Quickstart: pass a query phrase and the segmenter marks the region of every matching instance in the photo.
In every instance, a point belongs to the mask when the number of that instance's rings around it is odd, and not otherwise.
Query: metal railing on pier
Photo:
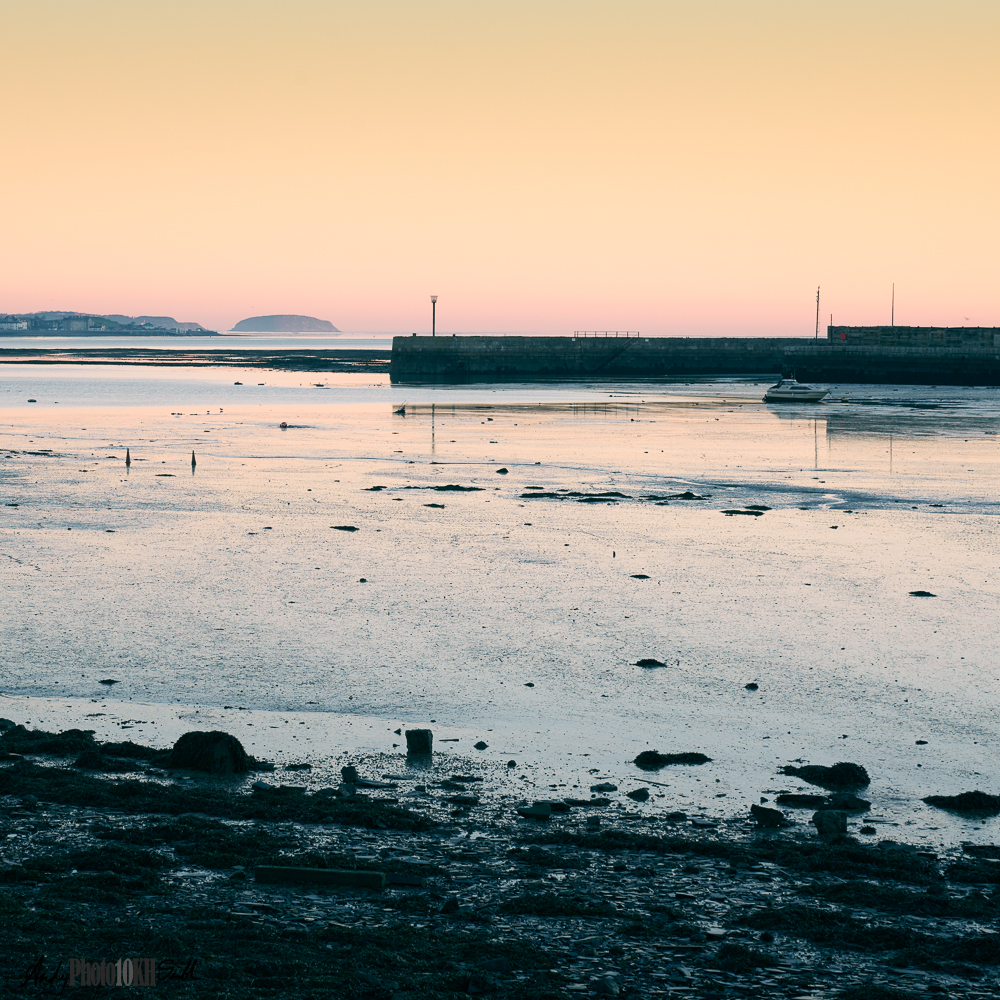
[[[576,337],[633,337],[637,338],[641,335],[639,331],[574,331],[573,336]]]

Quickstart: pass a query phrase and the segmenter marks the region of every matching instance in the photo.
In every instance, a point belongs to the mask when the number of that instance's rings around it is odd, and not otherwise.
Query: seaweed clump
[[[965,792],[953,796],[935,795],[926,797],[922,800],[930,805],[947,810],[960,813],[980,815],[1000,815],[1000,796],[996,796],[976,790],[971,792]]]
[[[229,734],[219,731],[205,732],[193,731],[183,734],[175,743],[170,755],[169,766],[178,768],[201,771],[213,774],[242,774],[252,769],[254,761],[246,752],[239,740]]]
[[[719,968],[727,972],[739,974],[750,973],[759,968],[767,968],[778,964],[778,960],[774,956],[753,948],[736,943],[727,942],[722,945],[717,954],[715,961]]]
[[[26,754],[43,754],[57,756],[68,756],[85,752],[98,750],[98,743],[94,740],[94,730],[71,729],[60,733],[53,733],[41,730],[28,730],[24,725],[18,725],[6,731],[0,739],[0,749],[7,753]]]
[[[656,770],[668,765],[696,765],[710,762],[711,758],[701,753],[695,752],[689,752],[670,754],[661,754],[655,751],[643,751],[634,759],[634,763],[643,770]]]

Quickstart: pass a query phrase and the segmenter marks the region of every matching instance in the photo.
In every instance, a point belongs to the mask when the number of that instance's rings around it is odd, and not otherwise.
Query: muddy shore
[[[1000,848],[978,847],[938,854],[859,833],[824,842],[807,821],[812,812],[785,808],[792,826],[759,830],[749,817],[713,822],[670,809],[639,813],[630,797],[600,781],[563,799],[566,790],[535,788],[517,795],[518,764],[491,765],[452,754],[420,761],[377,753],[352,760],[362,781],[345,789],[313,789],[294,772],[309,765],[218,777],[172,768],[165,754],[129,743],[98,744],[84,731],[35,738],[19,727],[0,738],[0,820],[5,838],[0,878],[0,913],[6,996],[89,995],[92,988],[66,984],[70,958],[114,965],[120,957],[156,958],[160,992],[178,996],[412,999],[485,995],[502,998],[634,997],[800,997],[883,998],[996,996],[1000,961]],[[321,872],[373,872],[386,877],[382,890],[256,879],[259,866],[302,867]],[[549,819],[522,818],[516,811],[538,801],[551,802]],[[123,985],[107,995],[132,995]]]
[[[162,367],[210,367],[266,369],[282,371],[353,372],[389,373],[390,352],[385,350],[344,349],[334,350],[200,350],[196,349],[92,348],[25,349],[0,347],[0,363],[23,365],[104,365]]]

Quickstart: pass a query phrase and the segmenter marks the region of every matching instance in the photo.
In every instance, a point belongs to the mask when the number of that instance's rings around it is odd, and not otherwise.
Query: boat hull
[[[806,392],[799,392],[783,391],[769,392],[763,397],[763,401],[769,403],[814,403],[818,402],[828,395],[828,390],[813,390]]]

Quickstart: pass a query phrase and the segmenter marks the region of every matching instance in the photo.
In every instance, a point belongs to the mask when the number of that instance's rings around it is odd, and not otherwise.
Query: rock
[[[407,753],[414,756],[431,754],[433,739],[432,731],[428,729],[411,729],[406,731]]]
[[[80,754],[74,762],[74,766],[84,769],[101,771],[104,770],[104,761],[102,755],[97,751],[86,751]]]
[[[922,801],[933,806],[955,812],[969,814],[992,815],[1000,814],[1000,796],[995,796],[978,790],[953,796],[946,796],[938,795],[925,797]]]
[[[312,771],[312,764],[305,762],[286,764],[283,769],[293,771]]]
[[[650,794],[648,788],[639,788],[626,793],[628,797],[636,801],[641,802],[648,801]]]
[[[847,813],[842,811],[828,809],[815,812],[811,822],[816,828],[819,835],[825,839],[833,839],[847,834]]]
[[[36,809],[39,804],[39,800],[34,794],[26,794],[21,797],[21,803],[24,808],[31,810]]]
[[[343,781],[348,783],[357,784],[359,777],[356,767],[352,765],[347,765],[341,768],[341,772]]]
[[[751,816],[759,828],[775,828],[786,825],[787,821],[785,815],[781,810],[760,806],[756,804],[752,804],[750,808]]]
[[[482,751],[488,748],[488,744],[483,741],[480,741],[474,744],[475,749]]]
[[[776,796],[776,802],[781,805],[787,805],[805,808],[821,808],[828,800],[825,796],[818,794],[786,793],[781,793]]]
[[[644,770],[656,770],[668,765],[695,765],[710,762],[712,759],[703,754],[694,752],[671,754],[661,754],[655,751],[644,751],[637,756],[632,763]]]
[[[862,812],[869,811],[871,807],[871,802],[850,794],[837,794],[829,796],[831,797],[819,807],[824,810],[828,809],[849,812]]]
[[[266,782],[260,781],[256,781],[251,784],[251,790],[264,792],[274,790],[276,786]]]
[[[551,812],[556,813],[566,813],[570,812],[571,804],[565,801],[555,800],[539,800],[550,806]]]
[[[443,904],[440,911],[443,914],[448,914],[457,913],[460,908],[460,902],[456,896],[451,896]]]
[[[354,532],[359,530],[356,526],[350,525],[339,525],[330,527],[334,530],[349,532]]]
[[[537,802],[530,806],[517,807],[516,810],[519,815],[525,818],[541,820],[548,820],[551,814],[551,804],[542,802]]]
[[[600,828],[601,822],[600,818],[596,816],[588,816],[587,819],[587,828],[595,830]]]
[[[15,728],[16,724],[11,720],[4,718],[0,718],[0,732],[7,732],[7,731]]]
[[[509,768],[516,768],[516,761],[514,760],[509,760],[506,766]]]
[[[252,759],[245,751],[238,739],[231,735],[220,731],[204,732],[195,731],[186,733],[177,740],[171,752],[168,766],[217,774],[227,774],[244,773],[251,769]]]
[[[465,794],[463,795],[452,795],[447,798],[448,802],[457,806],[471,807],[479,804],[480,800],[478,796]]]
[[[870,784],[870,779],[865,767],[854,763],[840,762],[831,767],[816,765],[807,765],[800,767],[786,765],[780,769],[783,774],[799,777],[811,784],[831,789],[862,787]]]
[[[665,663],[657,659],[648,657],[637,660],[634,665],[645,668],[666,667]]]
[[[485,971],[500,973],[505,973],[511,971],[512,966],[508,958],[500,957],[499,958],[491,959],[481,962],[478,966]]]
[[[501,467],[500,469],[495,470],[496,474],[503,475],[507,475],[509,470],[505,467]]]
[[[909,596],[919,597],[923,598],[932,597],[938,596],[928,591],[922,590],[917,590],[909,592]]]
[[[755,682],[750,682],[745,685],[745,689],[749,691],[755,691],[759,690],[759,685]]]
[[[115,679],[108,678],[100,680],[99,683],[106,686],[112,686],[120,682]]]
[[[380,891],[385,888],[386,878],[385,873],[357,870],[318,869],[298,867],[272,866],[260,866],[255,869],[255,881],[263,883],[293,882],[322,885],[336,885],[375,889]]]
[[[337,789],[337,795],[342,798],[352,798],[358,795],[356,783],[344,782]]]
[[[599,995],[616,997],[620,996],[620,989],[616,981],[611,976],[606,976],[593,983],[593,989],[595,993]]]
[[[589,787],[591,792],[612,792],[618,790],[618,786],[610,782],[603,782]]]

